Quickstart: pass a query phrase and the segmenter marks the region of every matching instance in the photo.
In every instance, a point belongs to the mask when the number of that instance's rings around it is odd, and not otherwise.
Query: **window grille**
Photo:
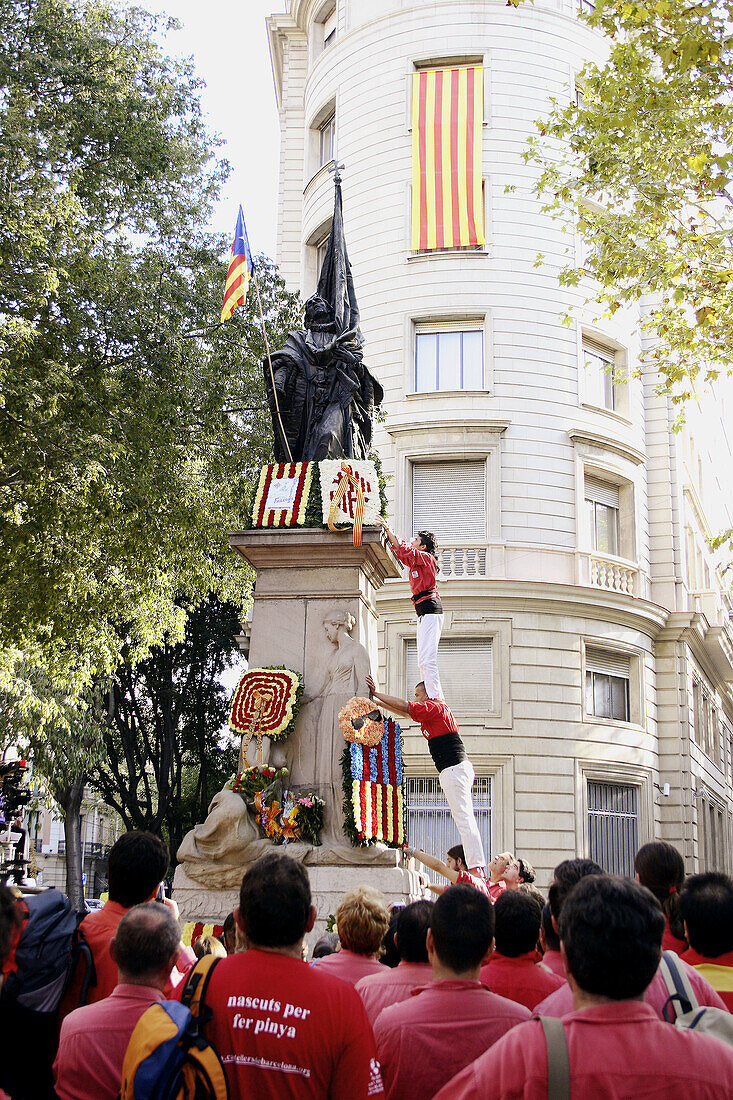
[[[588,780],[588,816],[590,857],[602,866],[610,874],[633,875],[634,856],[638,848],[639,829],[638,808],[639,790],[637,786]]]
[[[411,777],[406,780],[406,831],[409,844],[443,860],[449,848],[460,843],[460,837],[454,823],[438,777]],[[473,788],[473,803],[477,823],[488,859],[492,848],[492,777],[476,777]],[[433,872],[428,872],[433,882],[437,878]]]

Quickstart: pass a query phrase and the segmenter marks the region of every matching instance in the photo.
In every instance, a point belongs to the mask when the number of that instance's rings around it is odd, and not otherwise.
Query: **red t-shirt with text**
[[[294,957],[251,949],[220,960],[213,972],[206,994],[206,1005],[212,1009],[213,1017],[204,1032],[219,1054],[227,1078],[230,1100],[369,1100],[383,1100],[383,1091],[374,1037],[361,999],[351,985]],[[175,991],[180,1000],[182,986]]]

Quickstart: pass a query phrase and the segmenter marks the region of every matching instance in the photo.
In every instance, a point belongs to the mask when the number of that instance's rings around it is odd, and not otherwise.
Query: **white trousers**
[[[467,759],[460,763],[444,769],[439,774],[439,781],[448,803],[464,849],[465,860],[467,868],[481,867],[485,866],[485,855],[481,837],[474,814],[471,791],[475,775],[472,763]]]
[[[443,626],[444,616],[440,614],[426,614],[418,618],[417,625],[417,658],[421,676],[425,684],[425,689],[429,698],[444,701],[444,696],[440,681],[437,659],[438,647]]]

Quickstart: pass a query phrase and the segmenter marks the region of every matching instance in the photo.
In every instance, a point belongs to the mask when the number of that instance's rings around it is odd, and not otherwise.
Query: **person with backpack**
[[[56,1094],[60,1100],[115,1100],[120,1091],[123,1060],[132,1033],[141,1015],[154,1003],[163,1001],[165,988],[179,952],[180,927],[171,910],[157,903],[147,903],[131,907],[122,917],[110,946],[110,956],[117,969],[117,983],[109,997],[71,1012],[63,1021],[54,1069]]]
[[[90,913],[81,921],[80,932],[91,951],[95,972],[95,983],[90,987],[86,1003],[94,1003],[110,996],[117,983],[117,967],[110,956],[109,947],[125,914],[135,905],[158,900],[178,919],[178,908],[174,901],[163,896],[161,888],[170,863],[168,848],[160,838],[148,832],[132,830],[122,835],[111,848],[108,859],[108,899],[102,908]],[[196,962],[195,953],[181,943],[166,991],[169,996],[182,975]],[[80,986],[82,975],[76,973],[64,1000],[61,1012],[62,1017],[80,1005]]]
[[[733,1095],[733,1049],[711,1036],[682,1030],[662,1021],[642,999],[660,964],[665,919],[658,902],[648,890],[632,880],[609,876],[585,876],[564,901],[559,924],[561,946],[573,995],[574,1011],[559,1020],[531,1020],[516,1027],[438,1092],[436,1100],[477,1100],[484,1097],[551,1096],[555,1100],[565,1097],[617,1096],[628,1100],[651,1096],[683,1096],[688,1100],[712,1100]]]
[[[218,961],[209,976],[203,1005],[199,1002],[198,1017],[203,1023],[203,1037],[215,1050],[223,1064],[230,1100],[383,1100],[383,1090],[372,1030],[359,994],[350,984],[302,960],[303,937],[312,929],[316,917],[306,868],[285,854],[273,851],[252,864],[243,877],[235,918],[242,927],[250,947]],[[126,1073],[122,1097],[163,1096],[162,1092],[143,1093]],[[134,1039],[143,1043],[143,1018]],[[185,990],[178,988],[175,995],[182,999]]]

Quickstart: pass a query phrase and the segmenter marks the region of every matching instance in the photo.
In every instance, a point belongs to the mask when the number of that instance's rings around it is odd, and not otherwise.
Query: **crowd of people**
[[[207,976],[202,1032],[220,1060],[230,1098],[386,1098],[390,1100],[465,1100],[481,1097],[712,1097],[733,1096],[733,878],[720,872],[685,876],[681,855],[665,841],[645,844],[635,856],[636,878],[611,876],[590,859],[568,859],[556,866],[546,899],[534,886],[532,866],[508,852],[493,857],[484,889],[468,871],[459,845],[444,860],[414,853],[449,880],[434,899],[390,908],[381,893],[364,884],[344,895],[336,914],[336,932],[319,939],[311,954],[305,946],[317,918],[306,869],[278,849],[260,859],[244,873],[238,904],[221,936],[184,948],[175,902],[155,900],[169,864],[166,845],[148,833],[130,832],[115,844],[109,858],[109,901],[82,921],[81,931],[93,954],[96,978],[83,1007],[73,1007],[78,994],[73,980],[64,999],[50,1095],[62,1100],[117,1100],[132,1036],[151,1045],[155,1032],[151,1007],[169,1000],[186,1002],[187,973],[209,955],[217,957]],[[718,1037],[673,1025],[677,1015],[660,962],[664,951],[672,953],[698,1006],[715,1016]],[[8,890],[0,887],[0,962],[8,973],[22,929],[17,901]]]

